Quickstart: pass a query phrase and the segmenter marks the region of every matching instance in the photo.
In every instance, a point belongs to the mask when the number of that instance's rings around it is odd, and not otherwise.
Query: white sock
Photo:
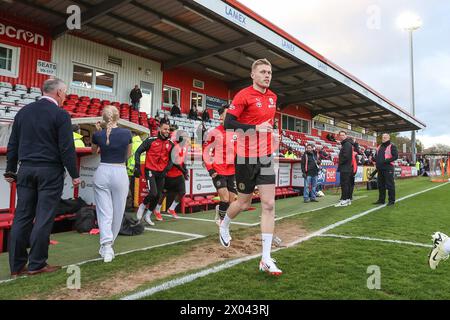
[[[444,242],[443,247],[443,248],[446,253],[446,254],[450,254],[450,239],[448,239]]]
[[[221,224],[221,227],[225,228],[229,228],[231,221],[231,220],[227,214],[226,214]]]
[[[158,204],[157,205],[155,209],[157,212],[160,212],[162,205]]]
[[[271,249],[273,234],[263,233],[262,234],[262,248],[263,246],[262,259],[265,261],[269,261],[271,258]]]
[[[173,202],[170,207],[169,210],[175,210],[179,203],[180,202],[174,201]]]

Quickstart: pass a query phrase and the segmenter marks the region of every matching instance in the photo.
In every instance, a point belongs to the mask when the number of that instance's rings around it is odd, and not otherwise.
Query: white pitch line
[[[178,219],[191,220],[199,221],[210,222],[214,222],[215,224],[215,220],[201,218],[187,217],[182,216],[178,216]],[[231,224],[241,225],[248,226],[253,226],[254,224],[239,222],[231,222]],[[171,217],[172,217],[172,215],[166,214],[162,214],[162,216]]]
[[[204,235],[189,233],[182,232],[169,230],[162,229],[150,228],[146,227],[145,230],[150,231],[168,233],[182,235],[183,235],[195,238],[202,238],[206,237]]]
[[[351,236],[332,234],[323,234],[318,237],[329,237],[333,238],[350,239],[364,240],[373,241],[384,242],[391,243],[408,245],[415,246],[431,248],[433,246],[429,244],[419,243],[415,242],[398,240],[386,239],[375,238],[362,236]]]
[[[236,265],[261,256],[261,254],[254,255],[238,258],[217,266],[203,270],[199,272],[179,278],[163,283],[159,285],[121,298],[121,300],[133,300],[145,298],[159,292],[191,282],[199,278],[227,269]],[[315,232],[308,236],[299,239],[290,243],[284,248],[278,248],[271,251],[273,252],[292,247],[300,243],[321,235],[330,230],[366,215],[370,213],[386,207],[386,205],[382,205],[377,207],[352,216],[323,228]],[[423,190],[401,198],[395,202],[399,202],[415,196],[441,187],[450,183],[448,181],[447,183]]]
[[[141,248],[123,252],[119,253],[116,253],[115,256],[125,255],[128,254],[141,251],[145,251],[156,248],[175,244],[185,242],[192,241],[199,238],[188,238],[190,239],[185,239],[157,245]],[[69,266],[74,265],[79,266],[88,263],[92,262],[101,261],[104,259],[102,258],[97,258],[93,259],[87,260],[81,262],[75,263],[68,265],[62,267],[62,269],[68,268]],[[14,281],[21,278],[27,278],[27,275],[22,277],[12,279],[0,280],[0,284],[6,283],[9,282]]]

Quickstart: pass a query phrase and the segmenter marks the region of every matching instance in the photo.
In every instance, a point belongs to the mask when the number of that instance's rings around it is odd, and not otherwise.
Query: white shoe
[[[99,255],[103,258],[104,258],[104,248],[106,248],[102,245],[101,244],[99,251]]]
[[[114,258],[115,257],[114,252],[112,246],[104,246],[104,251],[103,249],[104,256],[103,256],[105,264],[111,262]]]
[[[220,227],[221,221],[219,213],[219,205],[216,205],[215,208],[215,217],[214,219],[217,225]]]
[[[429,255],[429,265],[431,269],[435,270],[441,260],[445,260],[448,259],[449,255],[450,254],[446,253],[443,246],[446,241],[450,241],[450,240],[447,235],[441,232],[435,232],[432,236],[433,245],[433,249]]]
[[[230,245],[231,237],[229,232],[229,228],[222,227],[222,224],[219,228],[219,239],[221,244],[225,247],[229,247]]]
[[[262,272],[266,272],[270,274],[271,275],[278,276],[282,275],[282,270],[281,270],[277,267],[275,263],[276,261],[273,259],[267,260],[263,260],[263,258],[260,262],[259,266],[259,270]]]
[[[138,222],[139,220],[140,222],[144,214],[146,207],[143,203],[141,204],[140,204],[136,215],[137,215]]]
[[[352,205],[352,201],[350,200],[348,200],[348,205]]]
[[[349,205],[349,200],[340,200],[340,202],[339,203],[334,206],[336,207],[344,207]]]
[[[148,209],[144,217],[145,223],[146,221],[149,225],[153,226],[155,225],[153,221],[152,223],[151,216],[151,211],[149,210]]]

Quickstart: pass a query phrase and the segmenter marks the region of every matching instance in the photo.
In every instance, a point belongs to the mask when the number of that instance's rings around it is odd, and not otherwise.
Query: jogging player
[[[235,158],[236,134],[231,130],[227,132],[223,125],[228,106],[224,106],[219,109],[220,119],[222,124],[208,132],[203,148],[203,159],[205,166],[209,173],[220,198],[219,205],[216,206],[216,222],[219,226],[225,215],[230,203],[234,201],[237,194],[235,176],[235,167],[234,162]]]
[[[173,136],[174,146],[172,154],[173,158],[172,160],[173,164],[172,168],[168,172],[165,181],[163,193],[155,209],[155,215],[160,214],[160,211],[164,198],[173,200],[167,211],[170,214],[176,219],[179,218],[175,210],[179,203],[180,203],[186,192],[185,182],[190,178],[185,163],[189,142],[189,137],[187,133],[181,130],[173,131]]]
[[[145,169],[145,174],[148,190],[148,194],[140,205],[137,212],[137,219],[141,220],[145,210],[148,207],[147,211],[144,218],[147,223],[151,225],[155,224],[151,220],[151,214],[155,208],[161,196],[165,182],[166,175],[173,165],[171,158],[171,152],[174,144],[169,138],[169,124],[163,122],[160,126],[160,130],[157,136],[147,138],[135,152],[135,163],[139,163],[141,153],[146,152]],[[134,170],[135,177],[140,177],[141,173],[140,167],[136,166]],[[160,213],[155,212],[155,216],[158,221],[162,221],[163,219]]]
[[[273,137],[273,122],[276,110],[276,103],[277,97],[269,88],[272,76],[272,70],[270,62],[265,59],[259,59],[252,64],[251,73],[253,84],[237,93],[227,112],[224,123],[225,129],[231,129],[236,130],[238,136],[235,165],[235,174],[238,191],[237,201],[231,203],[219,228],[219,240],[224,247],[229,247],[231,239],[229,231],[230,221],[242,211],[246,210],[250,207],[255,186],[258,187],[262,206],[261,221],[262,243],[262,258],[260,262],[259,269],[273,275],[281,275],[282,271],[276,266],[275,261],[271,257],[271,248],[275,221],[274,217],[275,205],[275,174],[272,153],[276,150],[273,144],[278,142],[277,138]]]

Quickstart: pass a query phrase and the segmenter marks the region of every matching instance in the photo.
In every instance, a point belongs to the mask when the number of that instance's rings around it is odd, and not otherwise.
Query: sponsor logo
[[[230,110],[235,110],[236,109],[234,105],[232,103],[229,107]]]
[[[239,183],[238,187],[239,187],[240,190],[245,190],[245,184],[243,183]]]
[[[288,50],[292,52],[295,52],[295,46],[291,43],[288,41],[283,39],[282,42],[282,46],[283,48]]]
[[[262,106],[262,104],[259,98],[256,98],[256,106],[259,108],[263,107]]]
[[[14,26],[1,24],[0,22],[0,36],[3,35],[11,39],[13,39],[25,42],[28,44],[33,44],[37,46],[44,47],[45,45],[45,41],[44,37],[40,34],[34,33],[23,29],[15,28]]]
[[[231,7],[227,6],[225,6],[225,14],[232,20],[242,25],[246,25],[246,19],[247,17],[238,11]]]

